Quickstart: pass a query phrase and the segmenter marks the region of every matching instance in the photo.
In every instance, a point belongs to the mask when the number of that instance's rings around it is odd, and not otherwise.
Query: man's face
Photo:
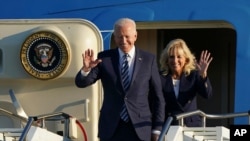
[[[116,45],[124,52],[126,53],[130,51],[130,50],[134,45],[135,42],[137,38],[137,33],[135,28],[134,30],[134,27],[130,24],[126,24],[128,25],[125,25],[121,27],[117,27],[114,34],[114,37]]]

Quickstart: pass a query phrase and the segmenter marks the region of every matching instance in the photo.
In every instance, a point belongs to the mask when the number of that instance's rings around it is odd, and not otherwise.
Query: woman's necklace
[[[179,85],[180,81],[181,80],[176,79],[172,79],[173,81],[173,86],[176,87]]]

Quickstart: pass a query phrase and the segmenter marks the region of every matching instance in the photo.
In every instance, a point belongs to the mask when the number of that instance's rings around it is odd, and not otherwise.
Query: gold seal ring
[[[44,80],[53,79],[58,77],[64,72],[68,65],[69,61],[69,51],[68,47],[62,39],[57,35],[51,32],[45,31],[41,31],[33,34],[27,37],[22,46],[21,49],[20,55],[22,64],[27,73],[38,79]]]

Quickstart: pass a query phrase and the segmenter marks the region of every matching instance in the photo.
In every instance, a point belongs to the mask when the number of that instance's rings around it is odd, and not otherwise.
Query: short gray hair
[[[129,23],[130,24],[132,25],[135,30],[136,33],[136,25],[135,21],[129,18],[122,18],[118,19],[115,23],[113,27],[114,32],[114,34],[116,29],[125,25]]]

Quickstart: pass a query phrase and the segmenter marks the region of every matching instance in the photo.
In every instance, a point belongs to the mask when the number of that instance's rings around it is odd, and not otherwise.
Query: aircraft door
[[[80,89],[75,86],[74,80],[77,73],[81,68],[83,64],[82,58],[82,54],[87,48],[91,48],[96,53],[103,50],[103,41],[99,30],[94,24],[89,21],[82,19],[15,19],[11,20],[1,20],[0,23],[0,82],[0,97],[1,101],[6,101],[11,102],[9,95],[9,89],[13,89],[25,112],[29,116],[33,116],[50,113],[59,112],[63,112],[68,114],[75,118],[82,123],[86,131],[89,141],[98,141],[97,132],[99,111],[102,100],[102,88],[100,82],[83,89]],[[62,126],[60,123],[55,123],[47,126],[54,132],[61,132]],[[82,141],[84,137],[79,128],[77,128],[76,140]]]

